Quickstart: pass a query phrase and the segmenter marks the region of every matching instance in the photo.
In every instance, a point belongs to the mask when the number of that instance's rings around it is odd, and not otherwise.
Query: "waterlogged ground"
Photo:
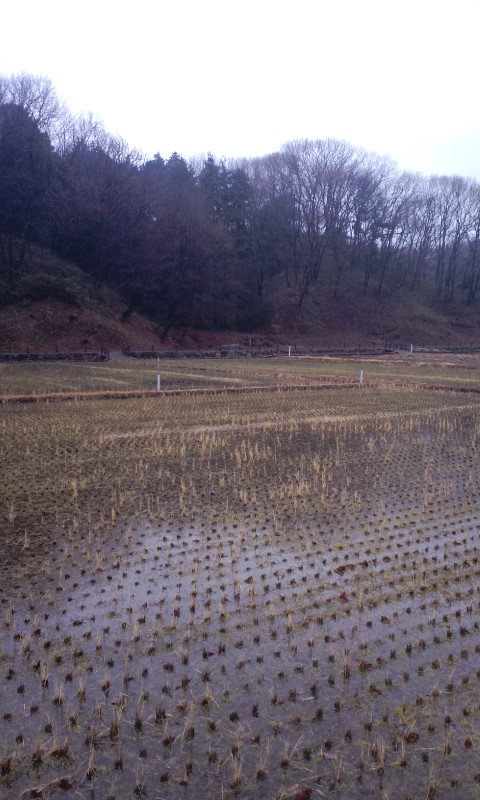
[[[0,797],[297,798],[479,798],[480,677],[479,518],[478,509],[480,406],[477,396],[447,392],[333,389],[320,391],[258,392],[241,396],[62,403],[2,409],[3,554],[0,599]]]

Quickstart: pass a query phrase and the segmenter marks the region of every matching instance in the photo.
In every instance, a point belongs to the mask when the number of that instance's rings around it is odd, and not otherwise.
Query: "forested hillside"
[[[364,295],[367,309],[383,308],[384,299],[411,293],[417,302],[445,309],[454,304],[476,305],[480,286],[480,184],[464,177],[428,177],[401,172],[388,160],[336,140],[302,140],[286,143],[278,153],[243,161],[217,161],[212,155],[189,164],[179,153],[147,159],[110,134],[91,116],[73,117],[59,101],[49,79],[23,75],[0,78],[0,306],[17,302],[22,293],[37,298],[56,295],[64,300],[81,303],[82,299],[65,296],[65,282],[50,280],[45,272],[27,280],[32,249],[47,252],[71,263],[88,275],[93,285],[113,288],[126,304],[125,317],[135,311],[150,317],[164,338],[173,330],[254,330],[268,323],[280,302],[287,303],[291,317],[303,318],[314,297],[320,318],[324,307]]]

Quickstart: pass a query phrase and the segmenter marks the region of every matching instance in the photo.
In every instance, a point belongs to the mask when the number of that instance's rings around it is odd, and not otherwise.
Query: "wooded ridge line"
[[[125,318],[135,310],[155,321],[164,340],[172,329],[186,330],[190,328],[252,330],[266,324],[274,313],[277,291],[288,287],[299,314],[318,289],[337,298],[350,291],[381,294],[402,289],[423,293],[445,304],[461,298],[469,306],[477,302],[480,283],[480,184],[465,177],[425,176],[399,171],[390,160],[337,140],[295,140],[284,145],[279,152],[253,159],[218,161],[210,155],[200,163],[189,163],[177,153],[147,159],[107,132],[92,116],[73,117],[61,104],[49,79],[26,75],[0,77],[0,305],[18,301],[20,284],[36,296],[57,295],[81,305],[81,290],[69,275],[60,284],[47,275],[25,278],[33,246],[71,263],[88,275],[95,286],[111,286],[126,302]]]

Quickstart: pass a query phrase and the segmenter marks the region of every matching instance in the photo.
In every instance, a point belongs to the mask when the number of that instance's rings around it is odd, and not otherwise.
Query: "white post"
[[[157,392],[160,392],[161,383],[160,376],[160,361],[158,357],[157,362]]]
[[[411,354],[413,354],[413,344],[411,344],[410,351]]]
[[[364,380],[364,371],[365,370],[361,369],[360,374],[360,386],[363,386]]]
[[[289,346],[288,351],[288,355],[290,359],[291,356],[291,346]]]

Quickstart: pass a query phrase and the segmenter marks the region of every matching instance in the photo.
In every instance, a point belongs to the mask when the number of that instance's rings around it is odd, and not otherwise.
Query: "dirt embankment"
[[[134,348],[145,348],[158,347],[159,339],[152,324],[134,314],[124,321],[122,317],[124,306],[117,304],[95,308],[78,308],[53,299],[46,299],[41,301],[33,301],[16,306],[8,306],[0,309],[0,351],[10,351],[81,350],[85,349],[90,350],[106,347],[121,349],[127,346]]]
[[[132,350],[191,349],[230,346],[265,348],[290,345],[294,348],[357,347],[380,346],[384,344],[423,347],[480,344],[480,318],[473,308],[461,304],[453,309],[435,309],[425,303],[401,303],[393,296],[346,296],[340,300],[325,296],[300,314],[290,298],[280,292],[272,321],[265,330],[251,333],[230,331],[173,331],[164,343],[160,340],[161,331],[151,322],[133,313],[124,319],[125,306],[119,301],[78,308],[53,298],[36,301],[28,301],[0,308],[0,352],[99,350],[102,346],[117,351],[129,346]]]
[[[204,348],[226,346],[241,342],[244,346],[252,343],[261,347],[272,347],[275,343],[276,336],[254,334],[254,340],[249,336],[227,331],[218,332],[188,332],[183,336],[173,333],[165,342],[161,342],[161,333],[152,322],[133,313],[124,319],[125,306],[118,302],[103,306],[78,308],[55,299],[50,298],[40,301],[26,301],[20,305],[0,308],[0,352],[27,352],[95,350],[105,347],[111,350],[120,350],[129,346],[132,350],[146,351],[163,349]]]

